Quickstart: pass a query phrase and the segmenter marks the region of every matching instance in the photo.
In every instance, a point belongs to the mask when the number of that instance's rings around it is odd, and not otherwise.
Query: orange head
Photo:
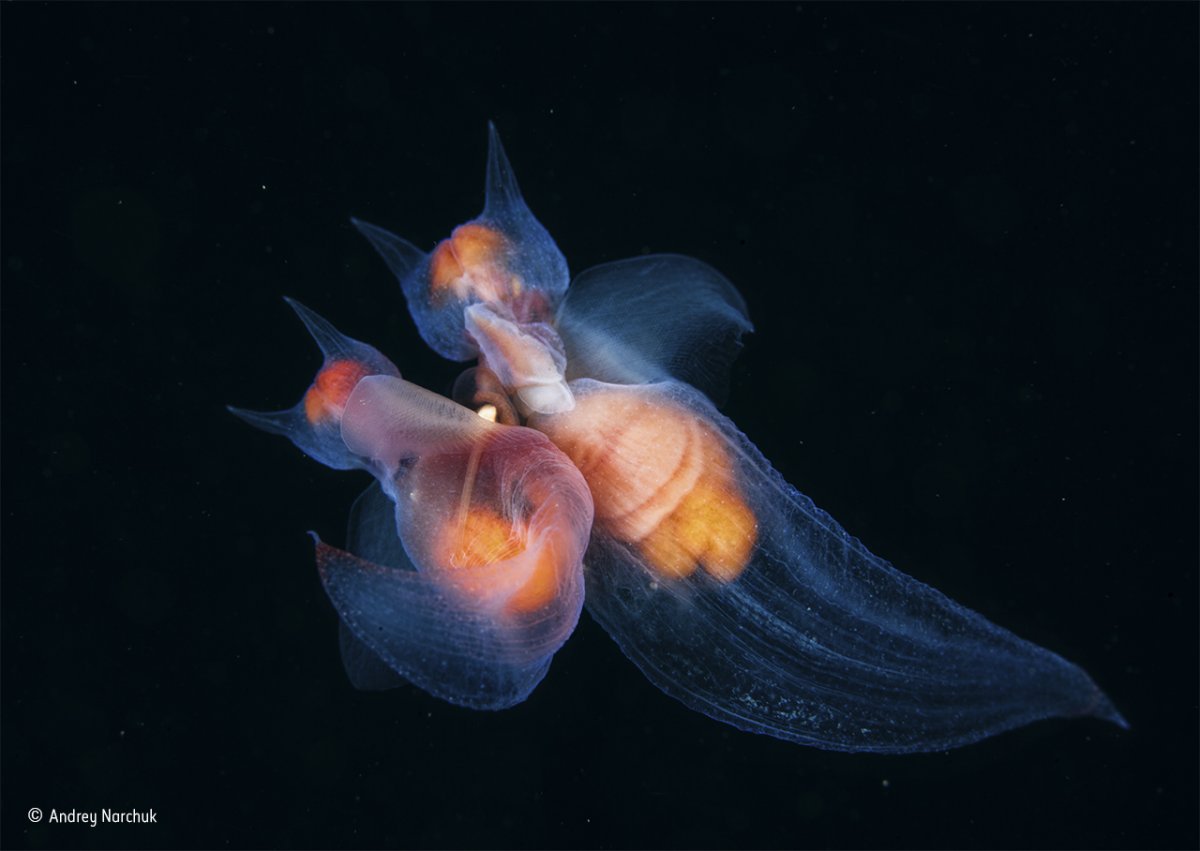
[[[506,302],[519,295],[522,289],[520,279],[508,274],[504,260],[509,241],[498,231],[480,223],[467,223],[456,228],[450,237],[439,243],[430,257],[429,276],[430,293],[434,303],[440,303],[450,298],[466,301],[472,296],[485,303]]]
[[[305,394],[303,404],[305,416],[310,424],[315,425],[331,419],[335,421],[340,420],[348,398],[359,381],[373,371],[366,365],[353,360],[345,359],[334,359],[326,362]]]

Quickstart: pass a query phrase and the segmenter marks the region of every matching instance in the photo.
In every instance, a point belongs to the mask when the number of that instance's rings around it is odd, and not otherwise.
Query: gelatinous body
[[[664,578],[683,579],[700,567],[723,582],[735,579],[747,565],[755,542],[757,522],[736,482],[732,462],[710,424],[675,403],[655,385],[625,386],[592,383],[585,395],[576,394],[577,405],[567,413],[531,417],[529,425],[547,434],[580,469],[595,499],[597,531],[635,546],[648,567]]]
[[[478,362],[455,384],[455,403],[405,382],[386,358],[293,303],[326,355],[324,365],[297,407],[273,414],[235,413],[261,428],[286,435],[312,457],[333,467],[366,469],[377,480],[352,508],[346,552],[317,542],[318,569],[342,622],[341,647],[347,673],[359,688],[384,688],[407,680],[446,700],[477,708],[502,708],[523,700],[539,682],[585,606],[651,681],[676,700],[735,727],[827,749],[892,753],[951,748],[1042,718],[1092,715],[1124,726],[1125,721],[1082,669],[973,613],[879,559],[780,476],[715,405],[749,322],[744,301],[730,282],[701,261],[675,255],[649,255],[585,270],[569,285],[565,258],[525,205],[493,128],[484,211],[426,253],[379,227],[355,221],[397,276],[420,334],[440,355]]]

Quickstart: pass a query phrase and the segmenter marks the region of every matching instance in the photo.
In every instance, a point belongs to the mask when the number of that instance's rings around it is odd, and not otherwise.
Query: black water
[[[2,14],[3,554],[2,846],[7,847],[1197,847],[1197,5],[1187,4],[802,5],[3,5]],[[362,477],[329,471],[227,415],[224,404],[277,408],[295,401],[319,360],[280,296],[292,295],[392,356],[410,380],[445,391],[458,371],[421,346],[394,283],[347,219],[361,215],[428,246],[480,209],[487,118],[497,121],[529,203],[576,269],[647,251],[677,251],[712,262],[743,289],[757,328],[736,366],[728,413],[794,484],[899,567],[1087,668],[1133,724],[1129,733],[1093,720],[1045,722],[951,753],[899,758],[834,755],[737,732],[684,709],[651,687],[586,616],[529,702],[502,714],[473,714],[412,691],[355,693],[339,669],[335,616],[313,570],[308,528],[336,542]],[[29,822],[30,810],[156,810],[157,824],[91,827]]]

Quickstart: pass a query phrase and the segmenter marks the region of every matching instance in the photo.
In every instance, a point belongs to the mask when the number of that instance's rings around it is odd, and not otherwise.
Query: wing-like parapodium
[[[356,500],[350,511],[347,534],[347,551],[352,555],[391,569],[415,570],[398,537],[395,520],[395,506],[383,491],[378,482],[373,482]],[[339,649],[347,676],[355,687],[364,690],[383,690],[403,685],[407,681],[356,637],[343,621],[339,621]]]
[[[673,378],[692,384],[720,403],[726,393],[729,366],[740,350],[742,334],[753,330],[742,295],[724,276],[704,262],[682,255],[662,254],[626,259],[588,269],[575,278],[557,312],[556,327],[567,348],[567,378],[589,378],[618,384],[641,384]]]

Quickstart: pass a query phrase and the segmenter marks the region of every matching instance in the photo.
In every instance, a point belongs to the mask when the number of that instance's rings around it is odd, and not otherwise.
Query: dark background
[[[1197,845],[1197,21],[1195,4],[800,5],[3,5],[3,799],[0,843],[6,847],[212,846],[1193,847]],[[428,246],[481,209],[487,118],[496,120],[530,205],[576,270],[643,251],[681,251],[717,265],[745,292],[757,328],[736,366],[728,413],[789,479],[881,555],[1001,624],[1082,664],[1132,722],[1129,733],[1093,720],[1043,722],[952,753],[896,758],[829,754],[739,732],[686,710],[651,687],[587,616],[529,702],[501,714],[462,711],[414,690],[356,693],[340,671],[335,616],[316,578],[307,528],[337,543],[363,476],[331,472],[226,414],[226,402],[261,409],[292,404],[320,359],[280,296],[292,295],[391,356],[409,379],[444,392],[459,370],[420,345],[395,282],[347,220],[360,215]],[[158,825],[123,828],[29,824],[31,808],[157,810]]]

